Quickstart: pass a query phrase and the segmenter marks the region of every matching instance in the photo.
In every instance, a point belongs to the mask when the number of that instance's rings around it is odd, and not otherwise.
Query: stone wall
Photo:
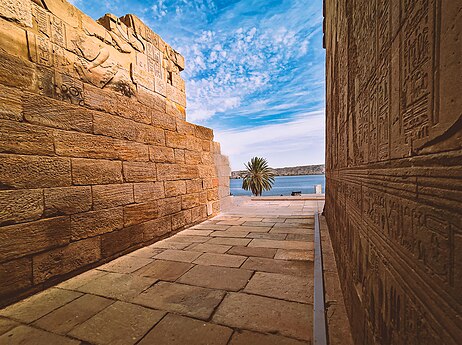
[[[213,130],[185,122],[185,84],[180,75],[185,60],[136,17],[130,14],[120,18],[108,14],[96,22],[63,0],[7,0],[0,2],[0,299],[2,306],[27,293],[39,290],[78,272],[166,236],[170,233],[199,222],[219,211],[219,182],[214,159],[220,152],[213,140]]]
[[[327,197],[325,211],[338,263],[339,271],[354,337],[357,344],[458,344],[462,338],[462,44],[462,2],[458,0],[325,0],[325,32],[327,87]]]

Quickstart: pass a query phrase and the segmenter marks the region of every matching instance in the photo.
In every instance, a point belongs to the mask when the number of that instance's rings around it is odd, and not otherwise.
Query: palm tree
[[[244,176],[242,187],[245,190],[251,190],[254,196],[261,196],[262,192],[271,190],[272,186],[274,182],[274,174],[272,169],[268,165],[266,159],[258,157],[253,157],[245,166],[247,170]]]

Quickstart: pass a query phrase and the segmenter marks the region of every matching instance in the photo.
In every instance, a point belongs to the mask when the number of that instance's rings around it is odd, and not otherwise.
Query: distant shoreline
[[[315,175],[321,175],[325,174],[325,164],[320,164],[318,165],[313,165],[301,166],[291,167],[277,168],[273,169],[275,176],[292,176]],[[242,179],[246,172],[244,169],[239,171],[231,171],[231,179]]]

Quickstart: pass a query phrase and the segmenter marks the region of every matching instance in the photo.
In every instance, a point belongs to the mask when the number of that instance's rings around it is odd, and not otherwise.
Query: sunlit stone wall
[[[459,344],[462,338],[462,36],[462,2],[454,0],[325,0],[325,31],[327,87],[327,197],[325,211],[336,255],[347,308],[356,344]]]
[[[213,130],[185,122],[185,84],[179,73],[184,67],[184,59],[133,14],[118,18],[109,14],[96,22],[63,0],[8,0],[0,2],[0,298],[3,305],[25,294],[54,283],[100,262],[105,261],[205,219],[219,211],[219,181],[215,158],[221,155],[213,140]]]

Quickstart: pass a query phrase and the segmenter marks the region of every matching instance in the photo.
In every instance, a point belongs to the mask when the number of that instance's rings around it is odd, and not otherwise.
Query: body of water
[[[291,195],[291,192],[296,191],[300,191],[304,194],[311,194],[315,193],[314,185],[321,184],[322,186],[322,192],[325,193],[325,175],[303,175],[299,176],[275,176],[275,182],[271,190],[263,192],[262,196],[278,196],[282,195],[286,196]],[[246,191],[242,189],[242,179],[230,179],[230,191],[232,195],[240,196],[245,195],[252,195],[250,191]]]

